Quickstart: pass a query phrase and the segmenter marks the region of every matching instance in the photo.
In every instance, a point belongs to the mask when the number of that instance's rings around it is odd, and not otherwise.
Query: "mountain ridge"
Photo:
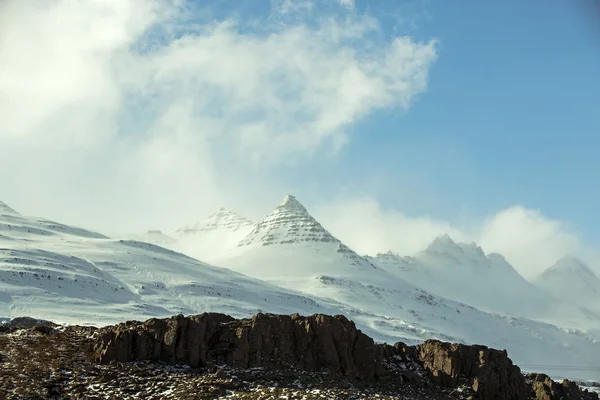
[[[554,264],[541,273],[533,283],[543,290],[561,298],[568,302],[593,309],[600,312],[600,278],[592,271],[590,267],[577,258],[572,256],[568,256],[560,259]]]
[[[208,231],[223,228],[229,229],[235,231],[254,225],[254,223],[248,219],[240,215],[239,214],[224,207],[221,207],[218,211],[210,215],[206,218],[195,223],[195,224],[178,229],[176,232],[182,234],[187,234],[199,231]]]
[[[415,286],[449,299],[468,304],[486,311],[508,315],[517,315],[554,323],[565,323],[573,327],[583,323],[597,328],[598,322],[594,322],[600,317],[594,309],[587,309],[584,305],[567,302],[524,278],[502,255],[495,253],[487,254],[475,243],[455,243],[448,234],[437,236],[426,249],[413,257],[403,257],[390,251],[377,254],[373,259],[374,263],[406,280]],[[568,317],[558,317],[557,314],[568,315]]]

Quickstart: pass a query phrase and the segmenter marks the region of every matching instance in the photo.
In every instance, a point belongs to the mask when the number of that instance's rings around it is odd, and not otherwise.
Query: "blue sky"
[[[109,233],[137,232],[150,229],[170,231],[203,218],[223,205],[258,220],[287,193],[294,193],[329,230],[361,253],[393,250],[408,255],[422,249],[436,236],[447,232],[458,240],[479,242],[486,251],[499,251],[524,271],[538,272],[566,254],[575,254],[600,267],[600,225],[597,151],[600,145],[600,19],[590,1],[508,1],[496,2],[428,0],[225,0],[211,1],[137,0],[82,2],[32,0],[5,2],[0,18],[0,39],[0,106],[5,111],[0,123],[0,199],[24,214],[39,215]]]
[[[571,220],[588,234],[599,238],[600,214],[595,211],[600,199],[598,150],[600,145],[600,36],[587,24],[577,3],[554,0],[526,2],[513,1],[491,2],[465,1],[458,7],[453,2],[429,1],[426,6],[428,17],[417,18],[418,36],[433,36],[439,38],[439,59],[431,70],[428,90],[401,119],[390,113],[372,118],[357,128],[358,138],[350,147],[349,152],[370,150],[372,155],[397,170],[421,169],[450,209],[438,211],[450,218],[465,207],[476,212],[486,212],[517,203],[540,209],[549,214]],[[404,147],[411,148],[407,161],[393,154]],[[427,212],[414,203],[416,213]]]
[[[553,0],[526,2],[514,1],[492,2],[465,1],[460,4],[444,1],[413,2],[399,10],[407,10],[410,21],[398,27],[392,18],[381,18],[384,28],[390,35],[399,30],[422,39],[438,38],[438,58],[430,72],[427,92],[420,95],[408,111],[380,110],[354,126],[352,138],[323,183],[323,191],[336,190],[338,185],[351,186],[358,182],[379,198],[384,206],[398,208],[415,215],[428,214],[458,222],[515,204],[522,204],[569,222],[595,243],[600,243],[600,213],[596,212],[600,199],[600,157],[600,31],[596,31],[583,13],[590,10],[571,2]],[[370,10],[376,15],[384,10],[390,12],[402,1],[356,1],[357,10]],[[409,190],[398,192],[396,185]]]

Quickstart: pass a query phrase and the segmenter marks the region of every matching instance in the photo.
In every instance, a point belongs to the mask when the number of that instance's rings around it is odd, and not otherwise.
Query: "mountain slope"
[[[600,311],[600,278],[592,272],[592,270],[579,259],[572,257],[565,257],[556,262],[555,264],[544,271],[535,281],[536,285],[546,291],[569,302]]]
[[[233,247],[252,230],[254,223],[234,212],[222,207],[219,211],[211,215],[205,219],[194,224],[180,229],[176,231],[174,236],[177,241],[176,243],[172,243],[168,246],[205,261],[211,261]]]
[[[312,281],[316,276],[325,272],[343,276],[355,277],[357,273],[363,274],[378,268],[357,254],[332,235],[313,218],[294,196],[288,195],[264,220],[256,224],[252,230],[238,243],[237,247],[216,261],[235,266],[236,270],[262,279],[266,279],[289,286],[291,281],[296,279]]]
[[[314,299],[220,268],[211,266],[179,253],[151,244],[130,240],[113,240],[86,230],[49,222],[43,219],[26,217],[15,214],[1,214],[0,220],[0,316],[28,315],[66,322],[82,322],[98,324],[182,313],[188,314],[209,311],[219,311],[241,316],[247,316],[269,307],[283,313],[298,312],[306,313],[317,312],[330,313],[335,309]]]
[[[437,295],[474,306],[485,311],[535,319],[546,322],[562,324],[574,327],[585,326],[595,328],[600,327],[600,314],[584,309],[576,304],[572,305],[544,291],[524,278],[499,254],[486,254],[475,243],[467,244],[456,243],[446,234],[435,239],[426,250],[413,257],[404,257],[391,253],[379,254],[373,258],[373,262],[391,272],[408,281],[414,285]]]
[[[402,257],[392,253],[378,254],[375,258],[377,262],[415,285],[442,296],[482,308],[488,311],[510,313],[515,315],[534,314],[544,307],[548,297],[537,288],[524,279],[503,257],[497,254],[485,255],[481,248],[474,244],[457,244],[446,234],[435,239],[425,250],[414,257]],[[525,298],[530,300],[523,304]]]
[[[294,197],[288,196],[240,242],[237,249],[219,260],[219,264],[272,283],[322,298],[333,298],[343,304],[341,311],[377,338],[391,341],[399,337],[408,342],[415,342],[428,338],[483,344],[507,349],[519,360],[543,360],[547,365],[555,363],[557,359],[593,363],[587,350],[600,355],[595,339],[583,332],[574,331],[571,335],[552,325],[519,318],[507,317],[483,312],[473,307],[450,300],[421,289],[382,267],[354,253],[318,223]]]

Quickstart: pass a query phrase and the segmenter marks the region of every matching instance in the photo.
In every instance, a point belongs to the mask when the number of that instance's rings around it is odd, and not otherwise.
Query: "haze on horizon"
[[[232,0],[212,2],[172,0],[8,1],[0,5],[0,199],[17,211],[116,235],[158,229],[168,232],[197,221],[224,206],[258,222],[288,193],[293,193],[327,229],[361,254],[389,251],[410,255],[426,247],[436,236],[447,232],[455,241],[476,241],[487,252],[500,252],[527,277],[534,276],[563,256],[576,255],[599,271],[600,226],[598,172],[600,82],[598,41],[580,6],[555,0],[524,5],[516,0],[485,6],[471,0],[458,9],[442,2],[411,0],[391,5],[381,0],[253,0],[240,4]]]

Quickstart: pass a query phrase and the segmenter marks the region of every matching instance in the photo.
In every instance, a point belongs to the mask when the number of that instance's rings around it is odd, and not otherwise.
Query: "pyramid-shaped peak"
[[[10,207],[5,203],[1,201],[0,202],[0,214],[5,214],[20,215],[15,210]]]
[[[284,198],[278,206],[276,210],[285,210],[289,212],[293,212],[305,214],[308,214],[306,208],[298,201],[294,195],[288,194]]]
[[[559,259],[555,264],[555,266],[574,266],[578,268],[587,268],[587,267],[584,262],[580,259],[576,257],[571,255],[567,255]]]
[[[334,237],[315,219],[311,216],[303,205],[292,195],[287,195],[273,211],[262,221],[254,226],[254,228],[239,244],[239,246],[245,246],[253,244],[267,245],[276,244],[289,244],[303,242],[334,242],[339,245],[340,241]]]
[[[441,243],[454,245],[456,244],[450,236],[446,233],[436,237],[433,242],[437,242]]]
[[[583,261],[576,257],[568,255],[560,259],[553,265],[544,271],[541,275],[558,274],[576,274],[579,276],[586,276],[590,278],[598,278],[593,272]]]
[[[429,246],[427,247],[426,252],[429,253],[438,253],[459,252],[461,253],[465,251],[455,242],[452,239],[448,234],[444,234],[435,238]]]

